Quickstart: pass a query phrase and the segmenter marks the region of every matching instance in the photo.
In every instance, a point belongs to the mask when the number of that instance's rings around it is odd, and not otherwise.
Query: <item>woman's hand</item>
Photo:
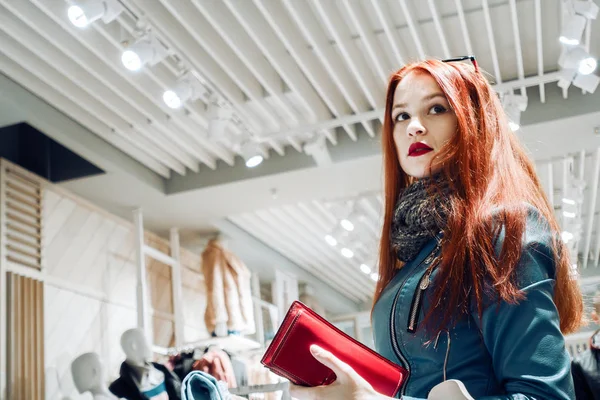
[[[315,359],[332,370],[336,375],[337,379],[331,384],[326,386],[312,387],[304,387],[290,384],[290,393],[293,398],[300,400],[310,400],[323,399],[334,400],[338,399],[349,400],[365,400],[384,399],[386,397],[376,392],[369,383],[360,376],[347,364],[338,359],[331,353],[313,344],[310,349]]]

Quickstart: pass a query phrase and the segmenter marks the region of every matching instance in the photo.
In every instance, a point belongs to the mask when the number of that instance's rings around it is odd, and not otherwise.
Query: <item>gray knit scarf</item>
[[[442,173],[432,177],[420,179],[401,191],[395,207],[391,228],[391,244],[399,260],[405,262],[409,261],[416,257],[424,245],[439,233],[445,227],[451,191],[448,182],[444,179]]]

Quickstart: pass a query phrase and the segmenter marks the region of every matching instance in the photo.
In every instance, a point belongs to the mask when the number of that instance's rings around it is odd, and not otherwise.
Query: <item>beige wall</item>
[[[100,354],[107,368],[109,378],[114,379],[118,374],[118,369],[124,357],[119,344],[120,336],[123,331],[136,326],[136,283],[134,233],[132,225],[62,191],[49,188],[44,191],[43,204],[43,248],[45,272],[56,280],[50,280],[45,289],[46,398],[52,400],[67,395],[74,399],[88,398],[75,392],[70,372],[70,361],[83,352],[94,351]],[[154,344],[163,347],[172,346],[174,342],[173,305],[170,267],[154,260],[147,258],[146,263],[151,308],[155,311],[153,318]],[[182,249],[183,312],[185,324],[185,341],[192,341],[207,337],[203,322],[205,288],[200,271],[200,257]],[[146,243],[164,252],[169,252],[169,243],[151,234],[146,234]],[[64,287],[66,281],[70,286]]]

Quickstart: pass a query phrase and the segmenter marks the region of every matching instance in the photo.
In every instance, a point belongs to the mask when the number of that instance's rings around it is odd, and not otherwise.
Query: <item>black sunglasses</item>
[[[474,67],[476,72],[479,72],[479,69],[478,64],[475,57],[473,56],[461,56],[463,57],[459,57],[447,59],[440,60],[443,62],[456,62],[470,60],[472,63]]]

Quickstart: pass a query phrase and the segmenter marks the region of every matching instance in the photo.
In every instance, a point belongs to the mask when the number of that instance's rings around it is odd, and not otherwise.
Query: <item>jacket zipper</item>
[[[403,384],[401,390],[401,395],[405,394],[406,387],[411,373],[410,369],[410,365],[398,346],[396,334],[395,321],[396,310],[399,296],[404,286],[410,277],[412,277],[423,263],[432,261],[432,256],[438,249],[439,245],[436,245],[431,254],[422,261],[421,262],[404,281],[399,289],[396,294],[392,307],[390,318],[390,331],[392,347],[397,357],[398,357],[408,373],[407,378]]]
[[[434,269],[430,267],[423,276],[420,280],[417,288],[414,294],[412,302],[411,309],[407,326],[407,331],[413,334],[416,330],[424,296],[424,293],[430,285],[431,281],[430,277]]]

